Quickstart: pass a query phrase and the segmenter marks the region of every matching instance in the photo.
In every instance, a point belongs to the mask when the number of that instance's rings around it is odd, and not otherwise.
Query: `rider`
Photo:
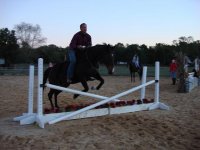
[[[133,56],[132,61],[132,63],[135,64],[136,67],[139,68],[140,68],[139,59],[139,55],[138,57],[137,53]]]
[[[76,62],[76,53],[75,55],[76,49],[84,49],[86,47],[92,46],[92,42],[91,37],[87,32],[87,25],[86,23],[82,23],[80,26],[80,31],[75,34],[72,39],[70,43],[69,48],[67,55],[68,61],[69,61],[69,65],[67,71],[67,83],[71,83],[71,80],[73,76],[75,64]]]

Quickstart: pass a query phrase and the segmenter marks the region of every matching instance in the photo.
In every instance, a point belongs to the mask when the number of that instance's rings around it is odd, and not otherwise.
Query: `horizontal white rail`
[[[71,89],[58,86],[47,83],[46,86],[53,89],[60,90],[64,92],[75,93],[73,94],[78,94],[91,97],[103,100],[108,98],[110,97],[101,96],[96,94],[88,93],[76,90]],[[121,101],[119,100],[113,100],[116,101]]]
[[[148,82],[144,84],[143,84],[131,89],[116,95],[106,99],[102,101],[98,102],[94,104],[81,109],[64,116],[60,117],[49,122],[49,124],[53,124],[68,118],[72,117],[88,110],[92,109],[96,107],[104,104],[110,102],[108,101],[113,101],[111,100],[116,99],[123,96],[131,93],[140,89],[144,87],[152,84],[155,83],[155,80],[153,80]],[[59,88],[60,91],[62,89],[63,91],[70,92],[75,92],[74,90],[70,90],[66,88]],[[88,96],[91,96],[90,93],[87,93]],[[81,93],[80,93],[76,91],[78,95],[79,94],[83,94]]]

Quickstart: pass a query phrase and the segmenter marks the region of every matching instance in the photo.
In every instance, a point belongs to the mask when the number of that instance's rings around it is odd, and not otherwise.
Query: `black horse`
[[[140,80],[141,80],[143,72],[143,68],[141,64],[140,63],[140,67],[136,67],[136,65],[131,62],[128,62],[128,66],[130,73],[131,78],[131,82],[135,82],[135,72],[137,72],[139,76]]]
[[[83,50],[77,49],[76,53],[77,61],[75,68],[74,75],[73,79],[71,84],[75,84],[81,82],[81,83],[84,88],[83,92],[87,92],[89,89],[87,82],[87,81],[92,80],[91,79],[100,81],[96,88],[97,90],[101,88],[101,87],[104,83],[104,79],[101,76],[98,71],[99,63],[103,64],[105,65],[107,69],[109,74],[112,74],[114,71],[114,64],[113,49],[115,48],[109,45],[95,45],[97,46],[90,47]],[[48,68],[44,73],[44,77],[43,84],[44,86],[47,81],[48,78],[50,84],[59,85],[57,86],[67,87],[70,85],[67,81],[67,68],[69,63],[70,62],[66,61],[62,63],[59,63],[50,68]],[[48,97],[50,101],[52,109],[54,109],[54,105],[52,101],[52,97],[54,94],[55,103],[55,107],[58,108],[57,99],[58,94],[62,92],[63,91],[52,89],[51,88],[48,94]],[[74,94],[74,98],[75,98],[79,96],[78,94]]]

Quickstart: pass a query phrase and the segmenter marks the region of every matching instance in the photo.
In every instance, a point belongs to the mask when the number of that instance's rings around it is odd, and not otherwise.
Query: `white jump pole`
[[[97,95],[97,94],[88,93],[80,91],[67,88],[62,87],[55,85],[54,85],[47,83],[46,86],[47,87],[54,89],[64,91],[62,92],[67,92],[75,94],[78,94],[86,96],[95,98],[99,99],[104,100],[108,98],[109,98],[109,97]],[[119,100],[112,100],[115,101],[121,101]]]
[[[74,116],[86,111],[92,109],[96,107],[104,104],[110,102],[108,101],[113,101],[111,100],[116,99],[123,96],[131,93],[138,90],[139,89],[140,89],[145,86],[147,86],[156,82],[153,80],[151,81],[150,81],[144,84],[131,89],[116,95],[109,98],[101,101],[94,104],[81,109],[71,113],[70,114],[59,117],[51,121],[49,121],[49,124],[53,124],[61,121]]]
[[[143,69],[142,80],[141,84],[142,84],[146,83],[147,73],[147,66],[144,66]],[[143,100],[145,97],[145,93],[146,87],[142,87],[144,88],[141,88],[141,100],[143,104]]]

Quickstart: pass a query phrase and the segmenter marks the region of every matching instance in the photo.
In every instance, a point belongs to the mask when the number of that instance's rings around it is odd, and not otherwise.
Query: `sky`
[[[200,40],[200,0],[0,0],[0,28],[9,28],[10,30],[14,29],[14,26],[22,22],[29,23],[34,25],[39,24],[42,30],[42,36],[47,38],[46,45],[54,44],[60,47],[67,47],[69,44],[74,34],[80,30],[79,25],[84,22],[88,27],[88,32],[92,37],[92,41],[93,45],[107,43],[114,45],[118,43],[129,44],[145,44],[149,46],[153,46],[158,43],[172,44],[172,40],[178,40],[179,37],[184,36],[192,36],[196,40]]]

